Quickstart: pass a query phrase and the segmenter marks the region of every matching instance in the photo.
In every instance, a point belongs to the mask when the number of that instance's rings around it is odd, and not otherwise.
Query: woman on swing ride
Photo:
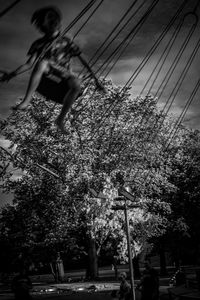
[[[27,54],[29,57],[26,63],[17,68],[15,71],[8,73],[4,73],[1,79],[3,81],[7,81],[18,74],[24,72],[29,67],[35,64],[31,75],[29,81],[26,93],[21,103],[12,108],[15,110],[25,110],[31,101],[32,95],[36,90],[40,91],[39,87],[43,76],[48,75],[53,75],[58,76],[63,79],[67,87],[67,91],[62,102],[62,108],[55,122],[60,131],[65,134],[64,121],[65,117],[73,103],[79,95],[81,91],[80,83],[77,77],[72,72],[70,66],[70,61],[73,56],[79,56],[81,52],[78,46],[73,43],[68,36],[60,36],[59,38],[61,27],[61,13],[56,7],[50,6],[39,9],[32,14],[31,23],[43,34],[42,38],[36,40],[31,46]],[[98,89],[104,90],[92,71],[86,64],[86,66],[95,80]],[[84,63],[83,59],[80,60]]]

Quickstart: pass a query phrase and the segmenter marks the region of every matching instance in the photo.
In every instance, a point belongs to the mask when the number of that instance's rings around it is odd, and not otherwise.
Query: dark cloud
[[[67,26],[73,19],[85,6],[90,1],[82,0],[43,0],[42,3],[38,0],[21,1],[1,19],[0,35],[1,35],[0,59],[1,63],[0,69],[12,70],[25,61],[27,51],[30,45],[39,35],[31,25],[30,20],[32,13],[41,6],[50,5],[55,5],[59,7],[62,12],[63,18],[63,27]],[[160,0],[151,14],[129,45],[112,71],[110,75],[116,84],[124,84],[138,66],[169,21],[183,2],[183,0]],[[101,45],[105,38],[111,31],[128,8],[134,2],[131,0],[104,0],[102,5],[81,32],[77,38],[77,42],[83,50],[85,56],[89,59],[92,55]],[[1,117],[7,116],[10,104],[15,102],[15,98],[23,96],[28,78],[28,73],[15,79],[7,85],[1,85],[0,92],[0,99]],[[164,48],[170,40],[172,28],[167,34],[162,44],[156,51],[134,83],[134,95],[141,90],[153,67],[162,52]],[[100,66],[136,24],[141,17],[145,12],[153,0],[146,0],[144,6],[141,10],[122,31],[96,65],[96,69]],[[190,77],[183,86],[179,95],[176,100],[177,107],[183,103],[182,98],[190,93],[193,87],[195,80],[199,75],[199,59],[197,58],[196,63],[191,66]],[[191,16],[186,18],[178,40],[179,45],[186,34],[186,30],[193,24],[194,17]],[[182,13],[182,16],[193,9],[198,1],[195,0],[189,0]],[[87,16],[84,16],[72,29],[70,33],[72,36],[80,27]],[[172,56],[166,59],[166,66],[169,66],[173,58],[174,53],[178,48],[178,44],[172,51]],[[191,54],[188,47],[184,54],[184,58]],[[181,69],[180,64],[176,70],[177,77]],[[195,34],[196,40],[199,35],[199,26]],[[137,0],[136,9],[142,2],[142,0]],[[198,118],[196,118],[195,126],[199,126]],[[6,7],[5,2],[1,4],[2,9]],[[167,95],[167,90],[165,96],[162,100],[164,102]],[[7,1],[7,5],[13,1]],[[193,107],[189,108],[192,112]],[[174,28],[177,23],[172,27]],[[199,7],[197,12],[199,13]]]
[[[31,16],[36,9],[48,5],[55,5],[60,8],[63,16],[63,28],[65,28],[89,2],[89,0],[28,0],[24,1],[22,0],[0,20],[1,24],[0,29],[1,42],[0,49],[0,69],[13,70],[25,61],[27,51],[33,41],[40,36],[39,34],[30,23]],[[115,84],[122,85],[126,83],[138,67],[177,10],[183,2],[183,0],[160,0],[153,11],[130,43],[109,75]],[[133,0],[104,0],[102,5],[79,34],[76,40],[82,49],[86,58],[90,59],[94,52],[100,47],[102,43],[123,15],[133,2]],[[6,118],[9,113],[9,107],[15,103],[19,97],[24,95],[29,75],[28,73],[16,78],[7,84],[0,84],[0,117]],[[180,89],[169,113],[173,113],[178,117],[182,111],[200,75],[199,67],[200,61],[198,52]],[[132,84],[132,91],[133,97],[139,94],[165,48],[170,42],[173,29],[177,26],[178,19],[165,36],[162,42],[145,65]],[[163,93],[162,97],[159,101],[159,107],[165,104],[187,61],[190,56],[195,44],[200,36],[200,27],[198,25],[192,37],[192,39],[185,50],[180,61],[175,70],[172,77]],[[182,43],[195,20],[192,14],[186,17],[176,42],[165,62],[165,65],[161,71],[152,92],[154,93],[171,65],[176,54],[180,49]],[[135,26],[147,9],[154,0],[146,0],[144,6],[141,10],[120,33],[95,65],[94,69],[98,69],[107,58],[119,45],[131,30]],[[200,129],[200,105],[198,100],[200,96],[198,92],[184,119],[185,124],[190,127]],[[188,0],[186,5],[180,17],[193,10],[198,1],[196,0]],[[87,17],[86,14],[70,31],[71,35],[75,34]],[[13,2],[10,0],[6,1],[0,0],[1,11],[8,5]],[[11,196],[5,196],[0,194],[1,201],[0,205],[5,203],[9,200]],[[142,3],[142,0],[138,0],[135,9]],[[196,11],[199,15],[200,8]],[[130,11],[128,18],[132,13]]]

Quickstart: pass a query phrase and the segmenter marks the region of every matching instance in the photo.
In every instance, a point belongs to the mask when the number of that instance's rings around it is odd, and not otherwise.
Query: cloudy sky
[[[34,40],[41,36],[30,23],[31,16],[36,9],[48,5],[54,5],[61,9],[63,17],[63,28],[65,28],[89,2],[89,0],[21,0],[0,19],[0,34],[1,38],[0,51],[0,70],[5,70],[9,71],[13,70],[26,61],[28,49]],[[153,11],[138,32],[134,37],[108,76],[116,85],[124,85],[137,68],[178,9],[185,0],[159,0]],[[104,0],[99,8],[94,15],[76,38],[76,42],[82,50],[85,58],[89,60],[123,15],[134,1],[132,0]],[[188,0],[183,10],[171,28],[165,35],[161,43],[154,52],[137,77],[132,83],[132,92],[133,96],[139,95],[154,67],[172,39],[172,35],[178,23],[185,13],[191,12],[199,1],[197,0]],[[9,107],[15,104],[18,99],[24,95],[28,79],[30,72],[19,76],[8,83],[0,83],[0,118],[5,118],[10,114]],[[199,78],[200,72],[200,56],[198,51],[177,94],[170,112],[178,116],[189,98]],[[179,52],[183,49],[183,44],[196,20],[194,14],[189,14],[185,19],[178,35],[168,55],[156,81],[151,91],[153,95],[156,93],[169,68],[173,66],[174,59]],[[168,82],[158,103],[161,107],[167,101],[187,62],[191,56],[200,35],[200,28],[198,22],[193,33],[175,68],[173,73]],[[133,8],[121,24],[121,28],[128,19],[139,7],[144,1],[144,4],[127,25],[115,39],[104,54],[100,58],[94,66],[94,70],[97,70],[137,23],[148,8],[155,0],[138,0]],[[200,129],[200,114],[199,93],[198,91],[191,105],[187,112],[184,122],[188,127]],[[69,34],[73,36],[80,27],[88,15],[86,15],[70,30]],[[0,0],[0,12],[15,1],[9,1]],[[4,145],[3,137],[0,136],[0,144]],[[200,7],[197,7],[196,13],[199,15],[200,11]],[[93,8],[101,2],[97,0]],[[152,82],[156,75],[155,71]]]

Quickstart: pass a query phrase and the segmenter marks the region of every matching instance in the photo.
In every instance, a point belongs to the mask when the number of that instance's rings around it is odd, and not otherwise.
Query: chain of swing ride
[[[135,5],[136,4],[138,0],[136,0],[128,9],[122,17],[115,27],[105,40],[101,46],[100,46],[91,59],[89,63],[91,62],[91,60],[95,58],[95,55],[96,57],[98,53],[106,43],[109,39],[109,38],[115,31],[117,29],[124,19]],[[130,21],[136,13],[135,13],[134,13],[128,21],[123,27],[124,28],[127,23],[130,22]],[[119,35],[119,34],[122,30],[121,28],[120,30],[112,41],[114,41],[117,35]],[[80,33],[80,29],[81,29],[83,28],[83,24],[80,28],[75,35],[76,36],[79,31]],[[101,53],[97,58],[95,62],[101,57],[102,53],[101,51]],[[84,22],[84,26],[86,23],[87,22]],[[92,67],[94,65],[94,61],[93,63]],[[93,14],[92,12],[91,17]],[[139,6],[142,7],[142,6],[143,5]],[[137,12],[139,10],[135,11]],[[102,0],[101,3],[103,2]],[[87,21],[89,18],[86,20]],[[99,8],[99,5],[98,6]],[[95,10],[96,12],[96,9]]]
[[[78,22],[81,17],[94,5],[97,0],[93,0],[89,2],[89,3],[70,24],[68,27],[66,27],[59,37],[64,35],[74,26],[76,22]],[[128,9],[110,34],[106,39],[102,45],[98,50],[93,57],[93,59],[98,52],[104,45],[108,40],[109,38],[114,32],[131,10],[137,2],[139,0],[136,0]],[[103,2],[103,0],[101,0],[101,1],[97,6],[92,12],[74,36],[75,37],[82,29],[93,15]],[[42,166],[38,165],[38,167],[40,167],[53,175],[54,173],[52,172],[48,169]],[[52,47],[54,43],[56,43],[57,40],[55,39],[52,44],[47,47],[44,51],[48,51],[50,47]],[[55,104],[50,111],[50,115],[55,106],[56,104]],[[25,72],[29,70],[32,66],[31,67],[24,71],[23,72]],[[56,173],[55,175],[56,179],[58,176]],[[43,52],[39,58],[38,59],[45,53]],[[129,20],[130,21],[131,17]],[[18,74],[21,74],[22,72],[21,73]]]
[[[103,45],[107,42],[109,38],[116,29],[121,24],[124,19],[128,14],[137,2],[137,0],[128,8],[128,9],[122,17],[118,23],[112,31],[98,50],[99,51],[101,50]],[[137,12],[134,12],[128,20],[123,26],[117,33],[110,43],[109,42],[109,46],[116,38],[119,34],[125,27],[133,18],[136,14],[141,8],[144,5],[145,1],[143,1],[143,2],[136,11]],[[148,13],[144,14],[137,26],[134,26],[134,31],[136,27],[137,28],[138,25],[140,25],[140,22],[143,22],[143,24],[146,17],[147,17],[149,13],[149,9],[148,12]],[[103,51],[102,51],[96,59],[92,66],[96,63],[99,58],[101,58]],[[91,60],[94,59],[98,52],[96,52],[93,56]],[[105,52],[108,47],[108,44],[105,50],[104,48],[104,50]],[[156,3],[159,1],[157,0],[153,2]],[[129,36],[125,38],[126,41]],[[122,44],[121,42],[120,46],[120,48]],[[152,7],[151,5],[151,9],[152,11]],[[132,31],[131,34],[133,31],[132,29]],[[111,55],[109,58],[110,59]],[[79,31],[80,33],[80,30]]]
[[[188,43],[189,39],[190,38],[192,33],[193,33],[194,29],[195,28],[193,28],[191,32],[190,33],[189,38],[186,39],[186,44]],[[162,38],[160,39],[159,37],[159,39],[156,43],[153,47],[155,50],[155,46],[156,44],[156,48],[158,46],[158,42],[159,44]],[[147,61],[149,58],[150,57],[148,53],[148,56],[145,57],[148,59],[144,59]],[[134,78],[134,80],[135,80],[138,74],[139,74],[138,72]],[[131,85],[133,81],[133,79],[131,83],[129,83],[129,85],[130,87]],[[134,72],[134,76],[135,74],[137,70]],[[179,55],[179,60],[180,58],[180,53]],[[180,25],[179,28],[178,30],[180,30]],[[141,64],[143,68],[144,64],[143,65]],[[115,105],[117,104],[119,103],[115,103]],[[196,27],[196,23],[195,26],[193,26]],[[151,52],[150,55],[152,54]],[[128,87],[128,84],[126,84],[127,85]],[[182,21],[181,22],[182,24]],[[172,26],[172,23],[171,24]],[[185,48],[185,45],[184,46]],[[176,63],[177,65],[177,62]]]
[[[180,48],[180,49],[174,59],[162,82],[159,87],[159,91],[166,79],[166,82],[163,88],[159,97],[157,98],[156,102],[157,104],[159,99],[160,99],[163,92],[166,87],[168,82],[172,75],[182,55],[188,44],[197,25],[198,21],[196,14],[194,14],[195,20],[195,22],[192,27]],[[180,21],[176,28],[175,29],[172,38],[171,38],[169,43],[162,53],[160,58],[162,58],[168,47],[167,55],[164,58],[163,62],[160,67],[163,67],[166,59],[175,42],[179,32],[183,25],[184,19],[185,21],[185,15]],[[137,131],[144,121],[148,122],[150,117],[146,119],[146,113],[145,111],[136,129],[136,131],[134,131],[134,135],[137,134]],[[161,113],[163,113],[169,102],[175,90],[175,87],[170,95]],[[171,101],[171,104],[168,109],[167,112],[168,114],[169,109],[174,101],[175,97],[173,97],[173,101]],[[160,73],[162,68],[160,68],[155,78],[157,78],[159,73]],[[150,94],[151,90],[153,86],[152,85],[150,90],[149,88],[147,95]],[[157,63],[155,68],[153,69],[154,73],[157,66],[160,61],[160,59],[159,58],[159,62]],[[157,121],[153,129],[157,129],[156,128],[158,121]],[[149,82],[149,78],[152,77],[153,73],[152,72],[150,76],[147,81],[148,82]],[[193,53],[189,59],[189,60],[193,57]],[[193,52],[196,53],[196,51],[194,48]],[[196,44],[197,48],[198,48],[198,43]],[[178,88],[176,93],[177,95],[178,90]],[[157,90],[156,94],[156,96],[158,92]],[[135,81],[136,77],[134,77]],[[179,81],[178,81],[176,85],[177,85]],[[141,97],[141,92],[140,95]]]
[[[179,23],[175,31],[174,32],[173,37],[171,41],[164,51],[161,57],[162,59],[166,51],[167,53],[163,62],[160,67],[159,72],[160,72],[169,53],[182,27],[185,20],[188,15],[194,15],[195,21],[190,30],[185,40],[182,45],[180,50],[170,68],[170,73],[169,70],[165,78],[166,82],[163,88],[159,97],[160,98],[163,92],[181,57],[189,42],[198,23],[198,17],[196,13],[197,8],[199,4],[199,0],[196,6],[193,11],[186,14],[184,16]],[[157,129],[156,134],[164,122],[165,119],[173,102],[174,102],[176,96],[185,77],[199,49],[199,41],[198,41],[184,69],[181,74],[181,75],[168,99],[168,100],[163,110],[163,112],[173,94],[175,90],[175,94],[166,112],[162,122]],[[167,150],[171,142],[177,131],[178,127],[182,121],[199,88],[200,80],[199,80],[191,94],[180,116],[171,131],[169,135],[169,141],[170,141],[167,145],[165,150]],[[169,29],[177,18],[180,13],[183,9],[187,1],[184,1],[183,4],[172,19],[167,28],[166,34]],[[130,78],[126,85],[131,86],[133,82],[137,76],[132,76],[130,81]],[[158,39],[158,43],[154,45],[153,49],[154,51],[162,40],[165,35],[161,36],[160,42]],[[148,173],[144,181],[146,181],[149,175]],[[149,59],[150,56],[147,56],[147,62]],[[157,72],[156,78],[159,76]],[[152,72],[151,77],[152,77],[154,72]],[[156,123],[154,126],[158,123],[158,119]],[[154,135],[152,139],[156,136]],[[153,85],[149,90],[150,91]],[[158,61],[157,67],[159,63]],[[156,66],[154,70],[155,72]],[[161,85],[162,86],[163,82]]]
[[[80,31],[87,22],[89,19],[97,9],[100,5],[103,2],[101,1],[97,7],[88,18],[84,23],[77,33],[80,32]],[[123,20],[123,19],[125,16],[131,9],[135,4],[138,1],[135,1],[125,14],[120,21]],[[66,32],[67,31],[71,28],[72,25],[73,27],[74,23],[73,21],[68,27],[68,28],[65,29],[63,33],[64,35]],[[129,21],[133,18],[134,14],[133,14],[126,23],[123,27],[124,29],[124,27],[128,22]],[[87,8],[91,6],[90,5],[95,1],[91,1],[87,7]],[[85,9],[83,11],[85,14]],[[82,13],[82,11],[80,15],[79,13],[79,17]],[[120,23],[121,22],[117,23],[120,24]],[[96,60],[97,62],[97,59]]]
[[[107,60],[107,61],[104,62],[103,67],[107,62],[108,61],[110,63],[109,61],[112,56],[117,53],[118,50],[118,53],[122,45],[124,45],[124,41],[125,43],[131,35],[135,32],[135,35],[139,29],[144,23],[147,18],[150,14],[155,6],[158,2],[158,0],[154,0],[153,2],[145,13],[140,19],[138,23],[134,26],[130,33],[125,38],[115,50],[115,52],[111,54]],[[131,21],[136,14],[142,7],[144,5],[145,1],[143,1],[143,2],[131,16],[128,20],[123,26],[117,33],[111,42],[114,41],[119,34],[125,26],[126,25]],[[108,46],[107,44],[106,49],[103,50],[97,58],[94,63],[96,63],[99,58],[101,58],[102,54],[107,50]],[[122,23],[120,22],[124,19],[123,16],[119,23],[118,24]],[[126,13],[130,12],[130,7]],[[80,146],[81,144],[81,139],[79,136],[80,140]],[[136,1],[132,4],[134,4],[138,1]],[[94,95],[95,91],[94,92],[92,96]],[[116,60],[114,63],[116,64]],[[121,53],[119,54],[122,54],[122,50]],[[78,102],[77,107],[79,104]],[[77,119],[77,114],[76,117]],[[93,57],[92,59],[94,59]],[[133,5],[132,6],[133,8]],[[105,42],[104,43],[105,45]],[[127,45],[128,47],[128,44]],[[105,77],[104,78],[105,80]]]
[[[198,17],[196,13],[197,8],[199,4],[199,0],[196,6],[193,11],[186,14],[183,17],[180,21],[175,30],[172,38],[170,42],[164,51],[161,57],[153,71],[150,76],[151,78],[159,63],[166,53],[167,53],[156,76],[156,80],[176,39],[182,27],[185,20],[188,15],[194,15],[195,21],[190,30],[177,55],[174,60],[163,81],[160,86],[160,88],[165,80],[166,80],[165,84],[158,99],[159,100],[164,90],[176,67],[193,34],[193,33],[197,26],[198,22]],[[173,103],[182,83],[199,49],[199,41],[198,41],[191,55],[174,88],[167,101],[162,112],[163,112],[172,97],[172,100],[156,132],[151,138],[154,139],[159,130],[162,126],[172,104]],[[165,152],[169,147],[170,143],[175,135],[179,126],[183,119],[199,88],[200,81],[198,81],[187,102],[180,116],[171,131],[169,135],[169,141],[166,147]],[[180,13],[183,9],[187,1],[184,1],[182,6],[179,9],[168,25],[164,32],[166,34],[169,29],[177,18]],[[135,73],[131,77],[125,86],[131,86],[133,82],[139,73]],[[155,50],[162,40],[164,36],[161,35],[161,37],[153,47],[153,52]],[[150,55],[146,56],[147,60],[142,60],[146,63],[152,54],[152,51],[150,51]],[[149,94],[152,87],[155,82],[155,79],[148,92]],[[142,90],[144,90],[150,79],[150,77]],[[154,125],[155,130],[158,122],[158,119]],[[144,181],[146,181],[149,175],[148,173]],[[174,97],[172,96],[175,91]],[[142,67],[146,64],[142,64]],[[144,121],[144,118],[141,119]]]
[[[118,22],[100,46],[95,52],[92,56],[88,63],[88,65],[92,68],[95,64],[102,56],[112,43],[127,25],[133,18],[139,10],[144,4],[145,0],[143,2],[139,7],[129,18],[126,22],[115,35],[112,39],[107,45],[106,44],[118,28],[125,19],[126,17],[134,7],[138,1],[139,0],[135,0],[130,6],[120,19]],[[103,0],[102,0],[94,10],[89,16],[83,24],[77,31],[74,35],[73,39],[77,36],[86,24],[103,2]],[[82,99],[77,100],[77,104],[74,106],[76,110],[76,108],[81,106]],[[76,112],[73,120],[77,119],[80,113],[81,109],[80,109],[78,113]],[[85,68],[84,68],[80,71],[79,75],[80,77],[83,72]],[[91,81],[90,82],[90,79],[87,83],[88,87]],[[51,110],[47,118],[51,116]],[[52,109],[53,111],[56,105],[56,104],[55,104]],[[106,46],[102,51],[102,48],[106,45]],[[103,67],[105,63],[101,66]]]
[[[185,78],[196,55],[200,47],[200,38],[196,44],[189,58],[186,62],[185,66],[179,77],[179,78],[174,87],[161,113],[162,119],[160,122],[159,118],[155,123],[153,129],[156,129],[153,134],[148,134],[147,138],[151,137],[150,143],[158,137],[158,133],[161,128],[162,127],[171,107],[180,88]],[[162,153],[166,155],[166,162],[170,154],[168,150],[184,118],[188,109],[192,102],[200,86],[200,78],[199,78],[185,105],[179,117],[172,128],[168,136],[168,140],[165,145],[164,150],[162,149],[158,155]],[[167,83],[174,70],[176,65],[187,46],[190,39],[193,33],[197,26],[199,19],[196,13],[199,4],[199,0],[193,11],[185,14],[180,23],[182,27],[182,25],[188,15],[193,15],[195,21],[191,28],[191,29],[182,46],[179,53],[173,63],[171,67],[173,71],[171,73],[167,80]],[[143,183],[149,184],[153,180],[153,176],[150,176],[151,170],[149,170],[144,178]],[[138,170],[137,170],[133,179],[132,183],[138,178],[142,177],[143,170],[141,169],[140,175]],[[164,114],[164,111],[168,104],[168,108]],[[148,92],[149,93],[152,88],[152,84]],[[140,120],[144,121],[145,116],[142,117],[144,118]],[[162,90],[160,95],[158,101],[163,91]],[[180,28],[176,31],[179,32]],[[166,85],[165,83],[164,87],[165,89]],[[171,100],[169,104],[170,98]],[[146,153],[147,155],[147,148]],[[147,179],[150,178],[150,180]]]
[[[109,70],[104,77],[103,80],[105,80],[107,76],[115,65],[121,56],[135,36],[147,19],[159,0],[154,0],[150,5],[146,11],[139,20],[133,27],[129,33],[128,34],[109,56],[97,71],[98,72],[102,71],[99,75],[99,78],[106,70],[113,59],[115,59]],[[94,63],[95,63],[100,59],[102,55],[107,49],[111,42],[113,42],[119,34],[125,27],[135,16],[143,6],[145,3],[145,1],[143,1],[136,10],[129,18],[126,22],[113,38],[112,40],[100,54]],[[89,140],[93,140],[94,137],[96,133],[100,136],[99,129],[102,125],[103,123],[104,122],[100,122],[99,128],[95,130],[93,134],[89,136]],[[75,121],[79,114],[80,114],[80,109],[77,114],[75,116]],[[91,97],[95,94],[95,90],[91,96]],[[81,109],[82,113],[84,109]],[[96,128],[96,125],[92,126]],[[112,128],[114,129],[115,124]],[[78,102],[77,107],[79,104]],[[103,69],[103,71],[100,70]],[[81,140],[80,143],[81,145]]]
[[[119,54],[119,55],[115,60],[111,66],[109,70],[103,78],[102,80],[105,80],[108,75],[119,60],[119,59],[124,52],[128,46],[130,42],[137,33],[148,17],[159,0],[154,0],[152,4],[151,3],[147,10],[142,16],[137,23],[125,37],[106,59],[96,72],[96,74],[99,73],[98,78],[100,78],[106,70],[111,63],[114,58]],[[117,40],[116,39],[122,31],[130,22],[136,15],[144,5],[146,1],[143,1],[136,10],[128,19],[124,25],[122,26],[109,43],[100,53],[98,57],[94,61],[92,66],[99,60],[106,51],[113,41]],[[98,128],[96,129],[94,134],[90,136],[91,141],[95,135],[95,133],[98,133],[100,127],[102,126],[103,122],[104,112],[101,116],[101,121]],[[80,111],[75,115],[75,119],[79,116],[80,112]],[[81,100],[77,103],[76,108],[80,104]],[[93,91],[95,92],[90,96],[92,97],[95,93],[97,91]],[[129,8],[127,12],[130,12],[130,8]],[[133,3],[136,4],[137,0]],[[120,22],[121,24],[121,19]]]
[[[123,87],[121,91],[121,96],[126,90],[126,88],[129,88],[145,66],[148,61],[160,44],[164,38],[165,36],[173,25],[176,20],[184,8],[188,1],[189,0],[185,0],[174,15],[160,35],[157,39],[154,44],[148,52],[146,56],[145,56],[140,64],[133,73],[129,79]],[[119,104],[120,104],[121,100],[121,98],[119,98],[119,99],[112,103],[104,113],[102,114],[101,119],[102,120],[99,126],[92,137],[97,133],[102,125],[109,115],[113,108]]]
[[[86,24],[87,20],[89,20],[89,18],[88,18],[84,24]],[[94,11],[96,11],[98,9],[96,8]],[[184,5],[186,1],[187,2],[186,0],[184,3]],[[99,3],[98,8],[100,5]],[[130,37],[130,36],[131,35],[127,36]],[[96,59],[95,63],[97,61]],[[110,35],[109,38],[111,35],[110,33]],[[136,2],[137,2],[137,1],[136,0]],[[134,4],[135,4],[135,3],[134,2]],[[129,10],[128,9],[128,11],[129,11]],[[126,13],[127,15],[127,12]],[[91,15],[92,17],[92,14]],[[120,25],[120,22],[119,23]],[[79,31],[80,33],[80,30]],[[105,42],[104,43],[105,45]],[[95,54],[96,56],[96,53]],[[101,54],[102,54],[102,53],[101,52]],[[115,63],[116,63],[116,62],[115,61]]]
[[[90,9],[97,1],[98,0],[91,0],[84,8],[74,19],[63,31],[59,36],[58,38],[56,39],[47,47],[45,49],[38,58],[37,61],[43,56],[45,52],[49,50],[57,41],[57,39],[63,36],[80,20]],[[76,36],[82,29],[100,6],[103,2],[105,0],[101,0],[99,4],[97,6],[92,12],[86,20],[79,29],[75,35]],[[45,167],[39,164],[33,164],[35,165],[44,171],[48,172],[49,173],[58,179],[59,178],[61,178],[58,175]],[[9,11],[12,7],[19,2],[19,1],[20,0],[16,1],[11,5],[5,9],[0,13],[0,16],[2,16]],[[3,151],[12,158],[13,157],[11,153],[2,147],[0,147],[2,151]],[[21,160],[17,158],[17,161],[25,167],[26,167],[26,164]],[[33,65],[18,74],[19,75],[22,73],[26,72],[32,68],[34,66]],[[2,172],[0,174],[2,176],[7,168],[9,164],[6,167],[6,168],[2,168]],[[50,111],[49,116],[54,109],[56,104],[55,104]],[[34,64],[36,63],[35,61]]]
[[[166,80],[165,84],[161,91],[160,95],[157,101],[159,100],[180,59],[190,40],[197,26],[199,19],[196,13],[199,4],[199,0],[193,11],[185,14],[179,23],[177,27],[174,32],[173,37],[171,41],[165,49],[161,57],[160,61],[164,56],[165,52],[167,53],[156,76],[156,78],[150,88],[147,95],[149,94],[158,76],[175,41],[181,29],[186,18],[190,15],[194,16],[194,23],[191,28],[180,49],[165,77],[165,78],[160,86],[160,88],[165,80]],[[152,140],[157,137],[157,133],[161,128],[164,123],[164,121],[167,116],[170,109],[181,86],[200,47],[200,38],[196,44],[177,82],[166,103],[161,114],[162,115],[170,99],[172,98],[167,110],[162,118],[162,123],[161,121],[159,125],[157,120],[154,125],[154,128],[158,130],[152,135]],[[172,128],[168,136],[168,140],[162,153],[166,154],[165,161],[166,162],[168,158],[170,153],[167,151],[179,128],[179,127],[183,120],[189,107],[194,99],[195,96],[200,86],[200,77],[196,84],[185,105],[179,117]],[[150,177],[150,169],[142,182],[148,184],[153,180],[153,176]],[[151,78],[159,63],[159,61],[150,76]],[[138,171],[134,177],[135,181],[140,175],[138,177]],[[143,89],[144,90],[150,80],[149,77],[148,81]],[[131,78],[130,86],[134,80]],[[144,118],[141,119],[144,121]],[[158,127],[156,126],[158,123]]]

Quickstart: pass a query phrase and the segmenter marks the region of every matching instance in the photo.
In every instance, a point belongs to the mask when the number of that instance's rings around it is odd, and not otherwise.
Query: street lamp
[[[129,209],[137,208],[140,206],[138,205],[127,205],[127,200],[132,200],[133,195],[129,193],[129,192],[125,190],[122,190],[119,192],[125,196],[118,197],[114,199],[117,201],[122,201],[125,203],[122,205],[117,205],[112,207],[112,209],[117,210],[124,210],[126,226],[127,244],[128,248],[129,266],[130,275],[131,289],[131,295],[133,300],[135,300],[135,296],[134,279],[134,274],[132,260],[131,250],[130,233],[129,219],[128,212]]]

